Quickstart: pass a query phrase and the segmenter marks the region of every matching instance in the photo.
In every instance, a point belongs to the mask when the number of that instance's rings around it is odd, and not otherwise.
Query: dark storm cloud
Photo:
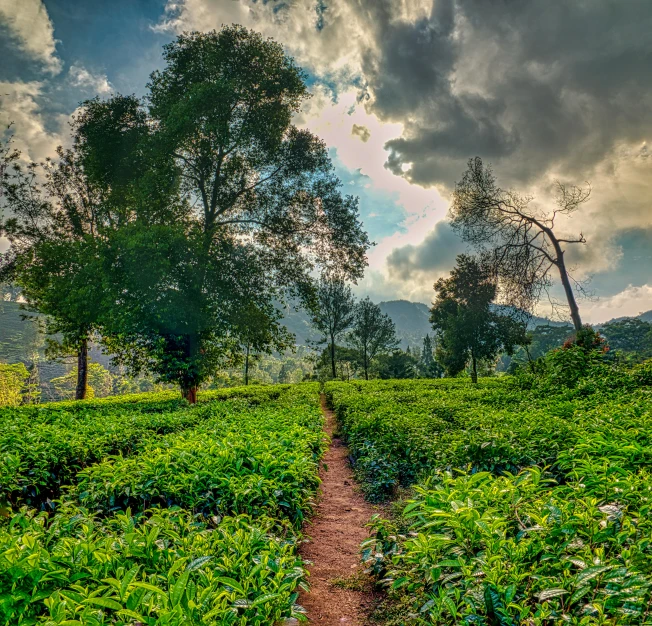
[[[447,221],[441,221],[435,227],[425,238],[422,242],[416,245],[407,245],[393,250],[387,258],[387,267],[392,278],[400,280],[414,280],[416,276],[420,280],[425,272],[430,278],[445,274],[454,266],[456,255],[466,252],[466,247]]]
[[[581,176],[602,160],[621,142],[641,142],[652,137],[652,7],[650,0],[600,0],[569,2],[494,0],[440,0],[428,5],[430,13],[417,20],[401,19],[401,2],[359,0],[361,14],[366,16],[376,42],[363,52],[362,68],[370,98],[367,106],[383,120],[403,122],[404,134],[388,143],[388,169],[422,185],[440,185],[450,188],[463,171],[467,159],[477,154],[493,162],[501,179],[511,183],[530,182],[552,170]]]

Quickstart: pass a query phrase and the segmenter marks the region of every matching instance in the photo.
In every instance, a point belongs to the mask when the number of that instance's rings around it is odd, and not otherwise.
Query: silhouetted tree
[[[586,189],[557,183],[556,209],[546,211],[533,204],[533,198],[499,188],[491,169],[484,166],[481,159],[477,157],[468,161],[468,169],[455,189],[450,214],[453,226],[465,240],[487,255],[498,276],[502,293],[508,303],[525,310],[531,311],[543,292],[550,284],[550,274],[553,268],[557,269],[564,289],[574,327],[578,332],[583,326],[564,255],[564,244],[586,244],[583,234],[575,237],[560,237],[554,232],[556,219],[559,215],[568,216],[575,212],[590,197],[590,187]]]
[[[355,302],[350,288],[341,276],[334,274],[324,274],[317,285],[316,297],[311,306],[312,323],[322,336],[320,343],[327,343],[330,352],[331,372],[333,378],[337,378],[336,361],[336,342],[350,327],[354,319]]]

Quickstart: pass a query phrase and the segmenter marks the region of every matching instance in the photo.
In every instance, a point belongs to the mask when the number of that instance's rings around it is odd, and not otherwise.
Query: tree
[[[114,378],[112,374],[99,363],[94,362],[89,364],[88,369],[88,381],[87,398],[96,398],[106,397],[112,395],[114,387]],[[67,399],[75,397],[76,391],[77,372],[74,366],[69,373],[61,377],[53,378],[50,382],[60,398]]]
[[[459,255],[449,278],[441,278],[435,283],[436,299],[431,309],[430,319],[437,337],[437,357],[450,376],[454,376],[463,370],[470,360],[472,381],[477,384],[477,363],[479,359],[494,359],[501,350],[512,355],[515,348],[526,340],[526,327],[524,323],[507,315],[492,311],[491,305],[498,291],[492,268],[486,266],[477,258],[466,255]]]
[[[394,323],[388,315],[383,314],[379,306],[366,297],[355,305],[351,324],[352,328],[348,336],[349,344],[360,353],[360,361],[364,372],[365,380],[369,379],[369,369],[371,362],[378,355],[396,348],[398,344]]]
[[[533,198],[499,188],[491,169],[484,166],[481,159],[477,157],[468,161],[468,169],[454,191],[450,215],[454,229],[461,233],[462,238],[489,256],[499,279],[502,293],[508,303],[530,312],[542,294],[550,285],[550,275],[553,268],[557,269],[564,289],[575,331],[581,330],[582,324],[569,272],[564,258],[565,244],[586,244],[585,236],[561,237],[554,232],[556,217],[572,215],[589,198],[591,190],[557,183],[556,208],[548,212],[532,204]]]
[[[418,374],[418,367],[419,363],[417,358],[413,356],[408,348],[406,351],[400,349],[396,349],[389,353],[383,354],[378,357],[376,367],[377,367],[378,375],[381,379],[410,379],[417,378]]]
[[[175,223],[128,225],[112,242],[107,275],[113,278],[105,288],[113,295],[110,322],[105,329],[121,362],[135,371],[145,368],[156,372],[163,381],[179,383],[184,397],[194,403],[198,386],[230,361],[247,342],[238,323],[243,311],[254,305],[267,319],[266,347],[277,348],[284,342],[272,303],[294,293],[307,298],[315,268],[338,267],[346,277],[359,278],[366,263],[367,237],[358,220],[357,199],[342,194],[324,143],[308,131],[296,129],[291,120],[308,96],[303,73],[276,43],[237,25],[216,32],[183,34],[164,48],[165,67],[151,75],[146,103],[140,109],[149,130],[132,149],[155,165],[133,173],[140,199],[153,184],[149,171],[162,171],[158,184],[166,186],[168,173],[177,186],[169,185],[167,207]],[[113,152],[104,135],[117,132],[111,113],[114,104],[111,99],[104,104],[105,114],[96,118],[86,145],[93,164],[102,164]],[[111,181],[116,172],[99,167],[92,173]]]
[[[8,364],[0,363],[0,407],[5,406],[17,406],[21,404],[23,400],[23,394],[24,388],[29,377],[29,372],[23,363]]]
[[[421,375],[427,378],[439,378],[442,372],[441,366],[435,361],[435,349],[433,341],[429,334],[425,334],[427,335],[424,337],[419,366]]]
[[[631,354],[635,354],[642,360],[652,356],[652,324],[636,318],[627,318],[610,322],[603,325],[600,330],[601,334],[605,337],[611,349],[618,350]]]
[[[76,138],[72,149],[57,148],[57,161],[22,164],[19,152],[5,153],[6,162],[1,183],[3,205],[9,209],[10,216],[0,223],[0,232],[10,240],[10,247],[0,260],[0,280],[9,280],[20,286],[27,308],[47,316],[47,331],[50,335],[61,334],[61,341],[51,344],[57,354],[76,354],[78,376],[75,398],[82,399],[86,396],[88,365],[88,341],[96,327],[102,292],[98,287],[98,237],[101,217],[102,193],[86,177],[81,162],[80,145]]]
[[[317,287],[315,299],[311,305],[312,324],[323,336],[319,343],[327,343],[330,355],[331,374],[333,378],[337,378],[336,361],[336,342],[350,327],[354,320],[355,304],[351,289],[340,275],[332,274],[326,274],[321,277]]]

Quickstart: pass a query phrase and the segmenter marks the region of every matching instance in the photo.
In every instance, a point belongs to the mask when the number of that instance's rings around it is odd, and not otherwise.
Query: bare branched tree
[[[551,272],[557,268],[566,295],[572,321],[576,330],[581,329],[582,324],[570,274],[564,258],[565,247],[570,244],[585,244],[586,240],[582,233],[574,237],[558,237],[554,232],[556,217],[570,215],[589,199],[591,191],[590,184],[585,187],[567,186],[557,181],[556,208],[547,211],[535,205],[531,196],[526,196],[498,187],[491,168],[484,166],[480,157],[468,161],[468,168],[462,179],[456,186],[450,213],[453,227],[461,234],[462,238],[483,254],[492,264],[499,280],[502,294],[506,303],[531,312],[541,296],[551,285]]]

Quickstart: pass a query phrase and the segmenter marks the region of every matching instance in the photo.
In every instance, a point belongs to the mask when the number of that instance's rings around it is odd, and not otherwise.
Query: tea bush
[[[93,403],[100,423],[128,414],[137,421],[147,415],[164,415],[175,424],[174,415],[181,422],[169,431],[141,437],[137,447],[83,468],[72,480],[52,512],[16,507],[0,523],[0,624],[174,624],[273,625],[286,618],[302,616],[296,601],[305,573],[297,552],[301,520],[310,509],[318,480],[318,464],[325,445],[317,384],[216,393],[199,407],[172,406],[170,397],[141,396],[140,400]],[[62,408],[45,405],[40,425],[51,423],[73,431]],[[93,424],[93,410],[74,410],[81,423]],[[20,415],[12,414],[4,422],[16,425]]]
[[[511,377],[485,381],[476,387],[463,380],[327,383],[326,392],[340,420],[340,429],[350,446],[355,470],[369,498],[379,500],[394,496],[399,486],[412,487],[394,519],[374,518],[373,536],[364,546],[363,557],[368,568],[389,591],[384,615],[387,625],[426,624],[546,625],[557,624],[651,624],[652,593],[652,389],[644,384],[645,365],[641,374],[623,372],[623,381],[605,381],[593,373],[571,386],[526,389]]]
[[[204,393],[201,405],[191,407],[170,392],[154,394],[141,394],[81,402],[64,402],[33,406],[0,409],[0,503],[4,501],[15,505],[21,502],[41,508],[60,495],[61,486],[73,482],[79,470],[110,455],[132,455],[170,433],[178,432],[203,422],[217,410],[215,400],[230,400],[244,402],[252,406],[277,397],[288,388],[259,387],[222,390]],[[225,406],[220,410],[226,414],[234,408]]]

